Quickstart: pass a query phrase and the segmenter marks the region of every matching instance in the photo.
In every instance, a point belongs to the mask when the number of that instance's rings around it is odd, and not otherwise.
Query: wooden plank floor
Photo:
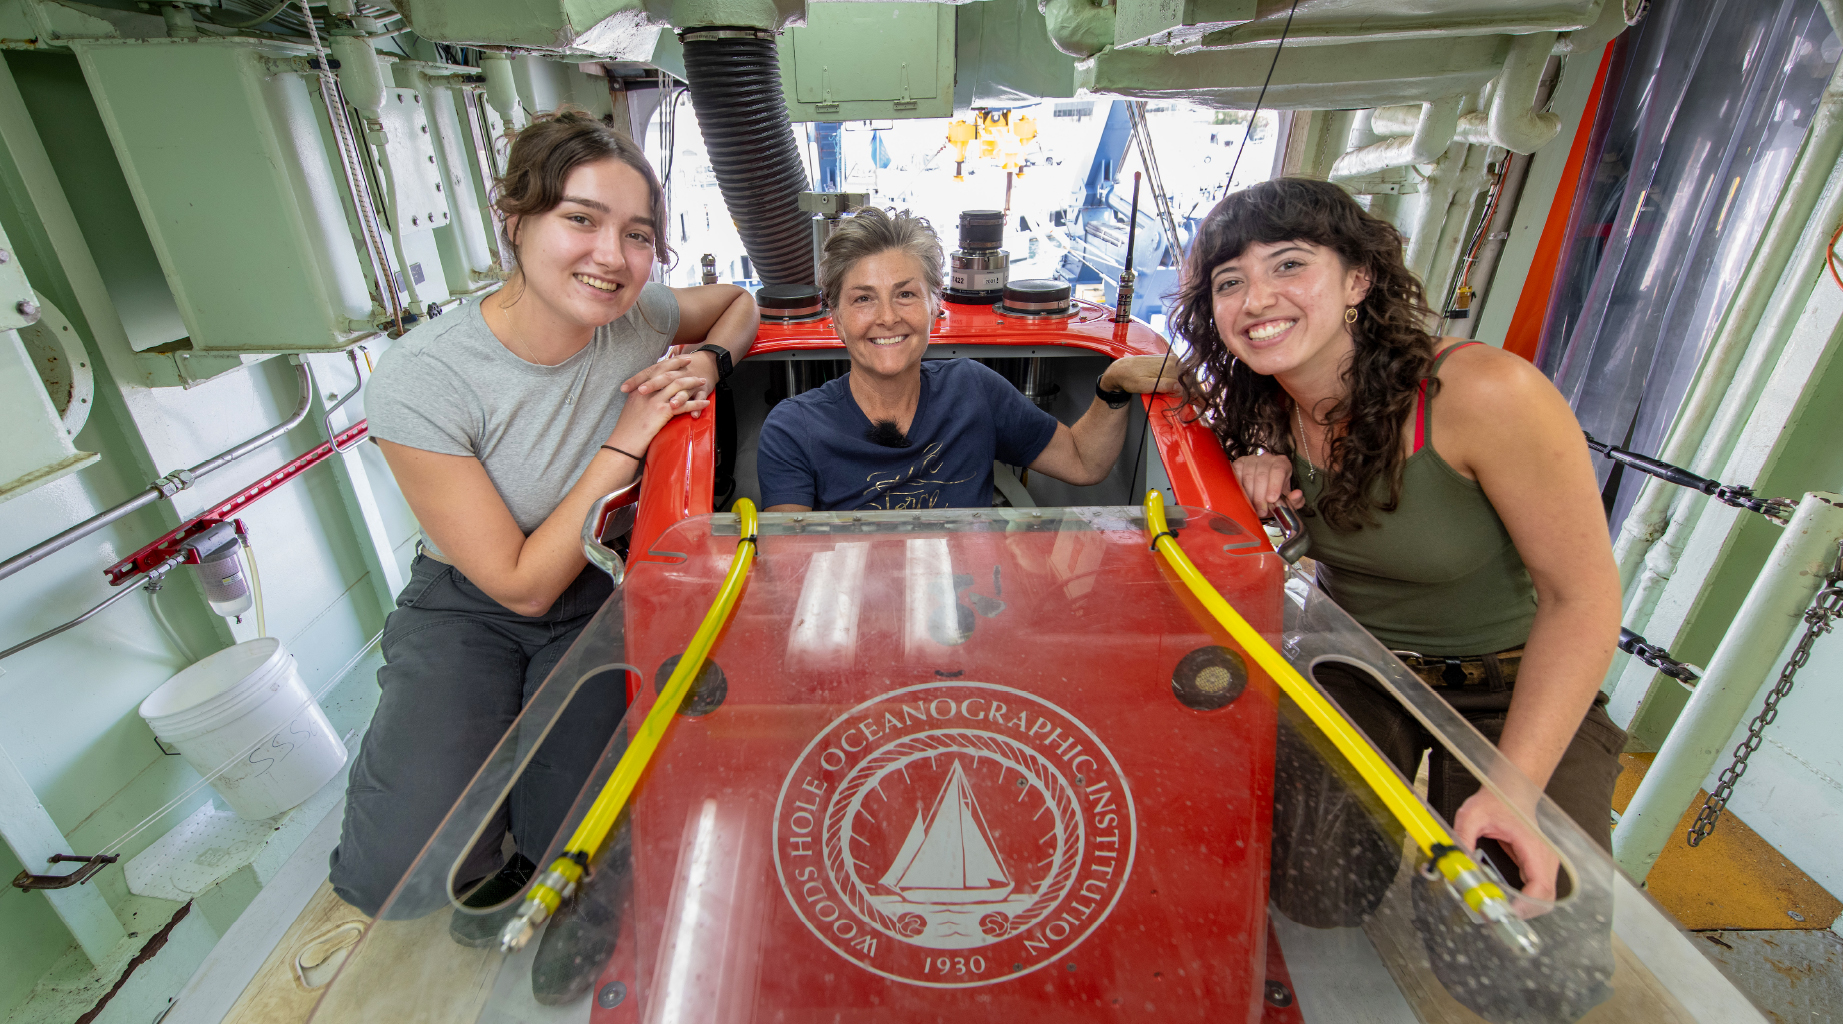
[[[324,991],[325,984],[370,919],[335,895],[330,883],[324,882],[260,968],[224,1018],[222,1024],[305,1024]],[[315,987],[303,986],[304,979]],[[304,969],[297,973],[297,961]]]

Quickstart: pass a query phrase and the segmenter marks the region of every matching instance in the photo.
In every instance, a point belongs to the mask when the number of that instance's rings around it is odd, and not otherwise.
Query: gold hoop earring
[[[1356,307],[1348,307],[1344,315],[1344,321],[1348,324],[1354,324],[1358,318],[1358,311]]]

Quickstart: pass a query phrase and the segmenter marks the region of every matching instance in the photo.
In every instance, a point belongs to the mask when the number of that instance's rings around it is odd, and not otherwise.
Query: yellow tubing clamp
[[[1210,614],[1304,712],[1355,769],[1440,872],[1478,921],[1491,923],[1512,947],[1532,955],[1540,950],[1540,939],[1528,925],[1516,916],[1492,872],[1476,863],[1459,847],[1451,834],[1359,730],[1222,597],[1187,557],[1168,528],[1160,491],[1149,490],[1144,505],[1153,548],[1162,554],[1183,583]]]
[[[635,733],[620,761],[560,855],[534,883],[519,911],[500,932],[500,947],[506,951],[520,949],[573,892],[587,870],[591,856],[603,844],[639,780],[737,602],[754,557],[757,538],[757,512],[751,500],[739,499],[735,506],[740,522],[740,536],[733,561],[717,596],[656,701]]]

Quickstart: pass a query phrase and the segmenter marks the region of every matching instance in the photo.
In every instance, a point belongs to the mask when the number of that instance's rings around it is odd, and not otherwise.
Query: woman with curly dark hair
[[[1432,317],[1419,282],[1403,263],[1401,234],[1330,182],[1281,178],[1229,195],[1204,220],[1193,247],[1171,326],[1191,347],[1187,365],[1201,409],[1233,460],[1237,477],[1260,514],[1281,500],[1303,511],[1321,586],[1356,619],[1408,662],[1604,847],[1610,848],[1609,803],[1624,736],[1602,710],[1598,687],[1614,652],[1620,617],[1620,587],[1593,470],[1575,418],[1559,392],[1531,364],[1491,346],[1428,334]],[[1526,896],[1554,898],[1558,864],[1553,854],[1396,704],[1356,677],[1326,676],[1320,679],[1408,778],[1431,746],[1429,797],[1464,846],[1501,844]],[[1285,799],[1277,795],[1276,838],[1281,843]],[[1288,869],[1276,848],[1276,890]]]

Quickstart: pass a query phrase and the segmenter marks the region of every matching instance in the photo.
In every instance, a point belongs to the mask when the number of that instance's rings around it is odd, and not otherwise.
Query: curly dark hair
[[[1196,233],[1170,319],[1171,331],[1189,345],[1185,368],[1196,402],[1232,460],[1257,450],[1292,451],[1291,400],[1273,377],[1257,374],[1234,359],[1214,323],[1210,271],[1256,244],[1303,240],[1335,251],[1346,268],[1361,267],[1372,282],[1350,329],[1356,343],[1354,357],[1341,373],[1347,395],[1330,410],[1313,410],[1333,424],[1343,423],[1330,444],[1326,486],[1316,507],[1328,525],[1348,532],[1373,521],[1372,510],[1393,511],[1399,503],[1403,457],[1402,433],[1419,385],[1434,365],[1433,340],[1425,328],[1433,317],[1421,283],[1403,263],[1403,238],[1393,225],[1366,212],[1340,186],[1316,179],[1280,178],[1229,194],[1210,211]]]

